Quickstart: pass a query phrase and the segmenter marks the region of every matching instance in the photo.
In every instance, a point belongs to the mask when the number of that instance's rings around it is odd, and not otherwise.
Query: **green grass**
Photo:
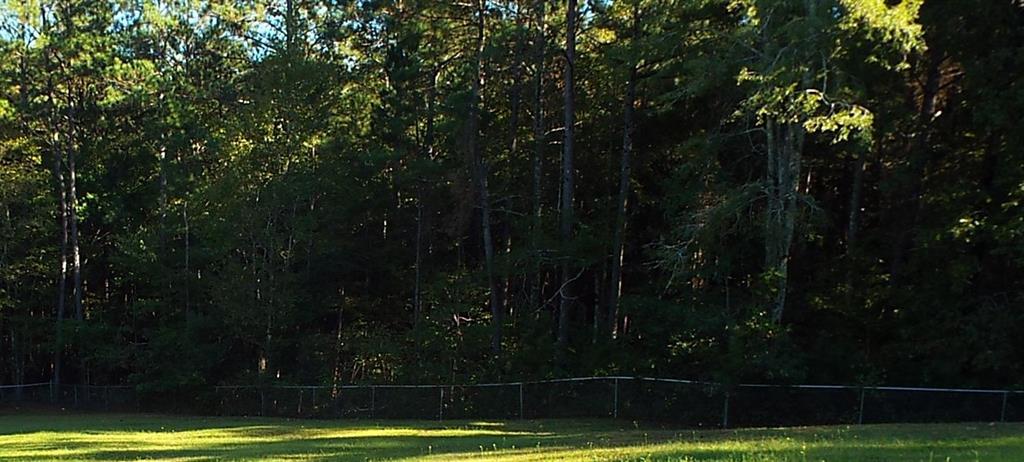
[[[274,461],[342,461],[387,460],[532,462],[554,460],[717,461],[1024,461],[1024,424],[956,424],[837,426],[778,429],[719,430],[675,430],[615,421],[586,421],[564,420],[488,422],[369,421],[337,421],[248,418],[214,418],[97,414],[35,414],[27,415],[0,415],[0,461],[75,460],[87,461],[144,460],[208,461],[215,460]]]

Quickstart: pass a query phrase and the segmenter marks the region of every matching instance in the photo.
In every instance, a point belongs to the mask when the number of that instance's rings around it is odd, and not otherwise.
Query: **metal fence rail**
[[[665,378],[615,376],[607,377],[584,377],[501,383],[402,385],[397,384],[318,386],[280,385],[259,386],[237,385],[158,391],[132,386],[57,385],[45,383],[0,386],[0,403],[48,403],[76,409],[119,411],[149,411],[225,415],[255,415],[289,417],[400,419],[522,419],[545,418],[612,418],[645,421],[658,421],[694,427],[744,427],[903,422],[1024,421],[1024,391],[981,389],[824,385],[725,384]]]

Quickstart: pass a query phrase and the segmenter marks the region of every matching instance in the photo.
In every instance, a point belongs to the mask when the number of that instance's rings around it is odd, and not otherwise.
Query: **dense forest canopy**
[[[713,380],[977,386],[1024,386],[1024,69],[1024,5],[1014,0],[9,0],[0,13],[0,381],[129,384],[153,390],[179,390],[218,384],[440,383],[617,373]]]

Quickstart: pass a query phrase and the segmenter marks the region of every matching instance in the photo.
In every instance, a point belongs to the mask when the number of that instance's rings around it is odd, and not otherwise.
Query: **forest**
[[[187,390],[226,384],[454,383],[619,374],[715,381],[981,387],[1024,387],[1024,2],[1005,0],[8,0],[0,11],[0,382],[132,385],[143,390]]]

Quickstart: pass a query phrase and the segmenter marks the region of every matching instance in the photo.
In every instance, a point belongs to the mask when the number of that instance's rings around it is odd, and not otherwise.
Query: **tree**
[[[575,81],[574,76],[576,60],[576,36],[577,4],[575,0],[568,0],[566,12],[566,28],[564,76],[564,130],[560,192],[560,235],[564,251],[568,251],[573,235],[574,210],[573,197],[575,172],[574,167],[575,97]],[[561,266],[561,286],[558,291],[559,295],[558,324],[558,351],[561,356],[558,360],[560,367],[567,367],[566,356],[569,345],[571,311],[573,303],[572,288],[573,277],[571,266],[568,261],[568,255],[563,255]]]

